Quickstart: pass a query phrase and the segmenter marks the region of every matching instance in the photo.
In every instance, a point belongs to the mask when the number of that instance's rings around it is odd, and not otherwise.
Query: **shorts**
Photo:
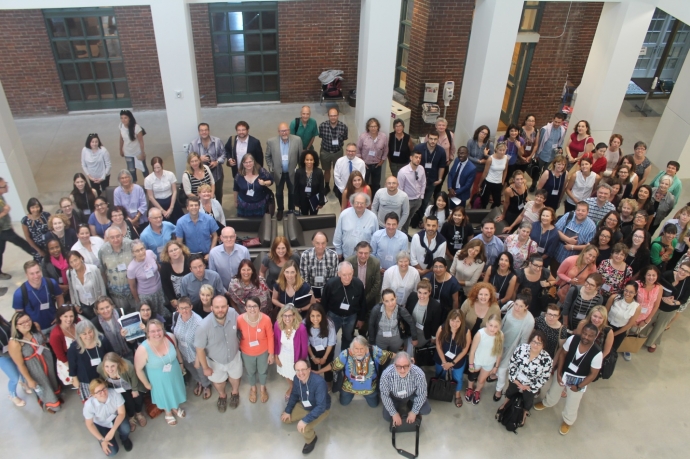
[[[334,152],[326,151],[328,150],[321,149],[320,154],[320,166],[323,171],[330,171],[330,170],[338,159],[343,156],[343,149],[341,148]]]
[[[209,358],[207,360],[209,367],[213,370],[213,374],[207,378],[214,383],[224,383],[228,378],[233,379],[240,379],[243,373],[243,366],[240,352],[238,352],[231,362],[226,364],[222,364],[214,361]]]

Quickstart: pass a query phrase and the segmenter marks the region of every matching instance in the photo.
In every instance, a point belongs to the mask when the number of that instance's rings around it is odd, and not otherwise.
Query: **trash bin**
[[[356,90],[354,89],[352,90],[350,90],[348,94],[348,102],[349,106],[355,108],[356,106]]]
[[[402,119],[405,124],[405,131],[409,132],[410,120],[411,114],[411,110],[403,105],[393,100],[391,104],[391,114],[390,121],[389,132],[394,132],[393,123],[396,118]]]

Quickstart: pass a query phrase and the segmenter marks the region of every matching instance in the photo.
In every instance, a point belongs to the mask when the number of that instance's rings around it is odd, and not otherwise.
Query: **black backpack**
[[[28,291],[26,286],[27,282],[21,284],[20,288],[22,299],[22,305],[24,306],[25,312],[31,305],[28,295]],[[62,295],[62,291],[58,289],[56,293],[54,285],[50,278],[45,278],[47,283],[50,297],[49,301],[55,301],[56,296]],[[56,305],[58,308],[63,305]]]
[[[517,393],[510,398],[505,406],[496,413],[496,420],[503,425],[507,430],[517,434],[517,430],[524,417],[524,401],[521,393]]]

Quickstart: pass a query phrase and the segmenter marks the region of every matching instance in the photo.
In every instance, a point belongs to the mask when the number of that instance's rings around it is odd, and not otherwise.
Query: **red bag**
[[[261,242],[258,236],[253,238],[242,240],[242,245],[246,247],[259,247],[261,246]]]

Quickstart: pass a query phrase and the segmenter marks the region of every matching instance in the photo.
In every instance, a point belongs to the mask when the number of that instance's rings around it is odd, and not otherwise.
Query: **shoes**
[[[16,396],[9,396],[8,398],[18,407],[22,407],[26,405],[26,401]]]
[[[562,435],[567,435],[570,429],[570,426],[564,422],[563,422],[560,427],[559,432]]]
[[[532,193],[534,193],[536,191],[536,187],[537,186],[533,185],[529,188],[529,192]]]
[[[541,411],[545,409],[546,407],[543,402],[538,402],[532,407],[537,411]]]
[[[126,451],[128,452],[132,450],[133,446],[132,442],[128,437],[126,440],[122,440],[122,443],[125,450]]]
[[[473,394],[474,394],[474,390],[470,388],[469,387],[466,391],[465,396],[465,400],[468,402],[472,402]]]
[[[278,221],[282,221],[283,217],[283,210],[279,210],[277,211],[276,220]]]
[[[647,349],[649,353],[654,353],[657,349],[657,347],[648,347]]]
[[[136,429],[137,425],[134,419],[135,418],[129,418],[128,423],[129,421],[130,427],[130,432],[134,432]]]
[[[502,397],[502,393],[500,393],[497,397],[494,393],[493,398],[493,400],[496,402],[500,401]]]
[[[230,408],[235,409],[238,407],[239,403],[239,394],[230,394],[230,398],[229,403]]]
[[[331,191],[330,185],[328,184],[326,184],[324,190],[324,195],[328,195]]]
[[[301,211],[299,210],[294,210],[294,212],[293,212],[295,216],[299,216],[301,215]]]
[[[136,413],[134,416],[134,418],[141,427],[142,427],[146,426],[147,422],[147,421],[143,414],[141,413]]]
[[[9,280],[13,277],[9,274],[5,273],[0,273],[0,280]]]
[[[319,438],[315,436],[314,440],[310,443],[306,443],[303,448],[302,453],[306,455],[312,452],[315,446],[318,439]]]
[[[624,360],[627,361],[631,361],[632,357],[631,353],[629,352],[624,352],[623,355]]]
[[[487,376],[486,383],[491,383],[496,382],[498,378],[496,377],[490,377],[492,376],[488,377]]]
[[[472,401],[473,405],[478,405],[478,404],[480,401],[480,392],[478,391],[473,391]]]
[[[5,295],[7,293],[8,289],[7,287],[0,287],[0,297]]]
[[[223,398],[219,397],[217,403],[218,412],[223,413],[226,411],[227,407],[227,397]]]

